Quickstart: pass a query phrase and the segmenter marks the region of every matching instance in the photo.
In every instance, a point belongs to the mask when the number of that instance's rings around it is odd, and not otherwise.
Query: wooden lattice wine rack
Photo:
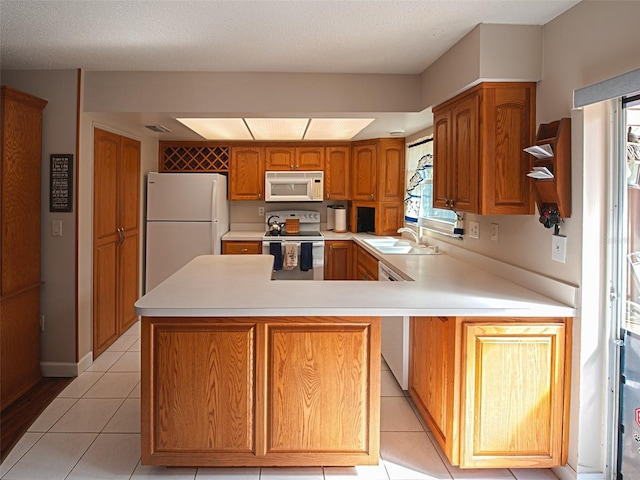
[[[164,172],[228,172],[229,168],[230,147],[226,145],[208,143],[182,142],[160,142],[159,155],[159,171]]]

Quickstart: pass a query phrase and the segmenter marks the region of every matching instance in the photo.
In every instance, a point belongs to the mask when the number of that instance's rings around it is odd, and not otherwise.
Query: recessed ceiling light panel
[[[252,140],[253,138],[242,118],[178,118],[176,119],[207,140],[216,140],[220,139],[227,140]]]
[[[306,118],[246,118],[245,120],[255,139],[258,140],[302,140],[309,120]]]
[[[315,118],[310,121],[309,126],[305,135],[305,140],[350,140],[371,123],[375,119],[365,118],[354,119],[342,118]]]

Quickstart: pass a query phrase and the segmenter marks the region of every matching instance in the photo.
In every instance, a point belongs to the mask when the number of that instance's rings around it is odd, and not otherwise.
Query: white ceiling
[[[314,0],[259,1],[225,0],[0,0],[0,68],[4,70],[71,69],[81,68],[87,71],[178,71],[420,74],[430,65],[479,23],[543,25],[576,4],[579,0]],[[142,113],[122,117],[123,122],[142,117],[155,123],[175,122],[169,113],[162,115]]]

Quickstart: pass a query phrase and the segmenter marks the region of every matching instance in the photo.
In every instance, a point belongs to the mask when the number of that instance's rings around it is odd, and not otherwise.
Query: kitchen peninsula
[[[449,325],[489,330],[487,338],[496,338],[495,328],[518,326],[519,335],[536,331],[536,351],[545,351],[544,333],[551,329],[560,334],[551,337],[552,359],[565,358],[573,308],[446,255],[397,255],[393,262],[414,280],[405,282],[315,281],[271,281],[272,256],[266,255],[200,256],[139,300],[135,309],[142,317],[142,463],[173,466],[296,466],[377,464],[379,457],[380,317],[405,315],[413,317],[417,334],[424,334],[428,318],[453,319]],[[526,429],[540,431],[529,436],[520,431],[519,437],[548,437],[543,446],[528,444],[521,452],[487,460],[476,444],[454,443],[460,424],[470,420],[458,397],[466,388],[456,371],[462,361],[452,358],[464,342],[460,332],[449,339],[459,345],[442,355],[452,386],[442,391],[452,396],[451,407],[442,405],[442,418],[428,418],[434,410],[427,400],[421,407],[420,371],[414,372],[411,395],[453,463],[463,466],[548,466],[561,464],[566,453],[565,432],[557,429],[568,406],[566,363],[558,362],[559,367],[536,364],[544,380],[547,370],[552,371],[552,401],[543,408],[549,417]],[[494,440],[479,424],[481,450]],[[475,395],[461,397],[463,406],[483,399]],[[494,348],[476,340],[474,349]],[[414,358],[424,355],[425,348],[415,348]],[[505,388],[513,389],[513,382],[503,377]]]

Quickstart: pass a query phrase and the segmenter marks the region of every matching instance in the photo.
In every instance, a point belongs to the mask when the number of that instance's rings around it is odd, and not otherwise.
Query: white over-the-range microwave
[[[265,201],[269,202],[284,201],[294,202],[311,201],[323,201],[323,171],[267,171],[265,174]]]

